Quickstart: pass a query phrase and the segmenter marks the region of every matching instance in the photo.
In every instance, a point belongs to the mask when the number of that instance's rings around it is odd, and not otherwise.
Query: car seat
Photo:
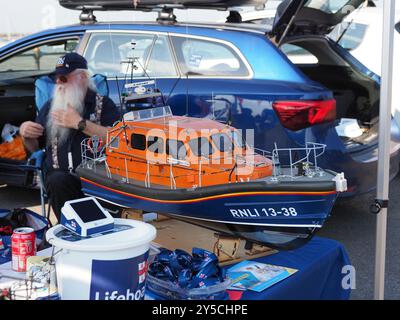
[[[110,40],[105,40],[99,44],[95,50],[94,56],[89,63],[92,67],[88,69],[94,69],[96,73],[103,74],[107,76],[114,76],[120,73],[120,61],[118,45]]]
[[[157,42],[153,45],[149,45],[145,50],[143,56],[144,62],[148,64],[142,66],[146,69],[146,73],[152,76],[168,76],[175,73],[175,68],[173,64],[170,52],[168,50],[167,44],[159,43],[161,42]]]

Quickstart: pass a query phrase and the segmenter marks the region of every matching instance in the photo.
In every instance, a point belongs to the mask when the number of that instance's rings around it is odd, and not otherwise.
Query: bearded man
[[[38,115],[35,122],[29,121],[22,123],[20,127],[20,134],[23,138],[26,149],[31,152],[44,147],[46,148],[46,156],[44,164],[45,180],[45,185],[51,205],[58,220],[60,222],[61,209],[66,201],[84,197],[79,179],[74,173],[75,168],[81,163],[81,143],[86,137],[95,136],[105,139],[107,131],[107,127],[112,126],[115,121],[119,120],[120,115],[117,108],[110,98],[96,94],[96,88],[92,83],[87,68],[87,61],[77,53],[69,53],[59,58],[55,70],[52,74],[55,78],[56,83],[53,98],[44,105]]]

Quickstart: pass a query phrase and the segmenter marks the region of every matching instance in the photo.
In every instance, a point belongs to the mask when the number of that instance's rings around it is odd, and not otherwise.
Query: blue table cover
[[[305,300],[349,299],[351,290],[342,288],[342,280],[347,274],[342,272],[343,267],[350,264],[349,258],[342,244],[334,240],[319,237],[315,237],[305,245],[295,250],[287,251],[281,251],[272,255],[252,260],[268,264],[272,264],[297,269],[296,273],[261,292],[256,292],[247,290],[242,295],[241,300],[268,300],[277,299],[282,300],[287,299],[296,300],[300,299]]]
[[[334,240],[318,237],[314,237],[305,245],[295,250],[287,251],[281,251],[275,254],[251,260],[268,264],[272,264],[297,269],[298,271],[289,277],[261,292],[248,291],[236,291],[237,295],[241,295],[240,300],[346,300],[350,298],[351,289],[346,289],[342,288],[342,280],[348,273],[342,273],[343,266],[350,265],[350,261],[346,251],[342,244]],[[153,292],[146,291],[146,295],[148,299],[164,300]],[[224,267],[227,268],[234,265]]]

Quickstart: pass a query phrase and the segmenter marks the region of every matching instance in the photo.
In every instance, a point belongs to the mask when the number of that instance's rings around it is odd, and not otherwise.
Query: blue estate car
[[[48,30],[27,36],[0,49],[0,131],[7,122],[17,126],[24,121],[34,119],[36,115],[34,81],[53,70],[57,57],[73,49],[87,58],[91,73],[107,75],[111,98],[120,106],[119,94],[127,74],[137,80],[153,78],[175,114],[211,118],[228,123],[239,129],[254,129],[254,146],[271,151],[276,143],[280,147],[300,147],[309,141],[327,144],[327,150],[318,164],[322,167],[345,173],[349,186],[348,196],[372,190],[376,184],[380,79],[351,56],[347,51],[324,35],[346,16],[337,8],[332,11],[327,7],[313,5],[313,1],[295,1],[285,1],[283,8],[278,8],[279,16],[271,26],[236,23],[212,24],[183,24],[169,21],[113,23],[91,22]],[[32,185],[32,176],[20,169],[18,161],[0,159],[0,182],[12,185]],[[317,63],[298,65],[293,64],[284,54],[283,46],[307,51],[317,58]],[[397,174],[398,168],[400,135],[398,126],[392,123],[391,178]],[[355,137],[338,134],[338,125],[342,118],[355,118],[359,134]],[[134,71],[125,60],[133,55],[137,58],[138,66]],[[343,0],[340,8],[350,3],[358,7],[364,0]],[[288,25],[289,18],[299,9],[298,14],[292,24]],[[132,41],[136,47],[132,51]]]

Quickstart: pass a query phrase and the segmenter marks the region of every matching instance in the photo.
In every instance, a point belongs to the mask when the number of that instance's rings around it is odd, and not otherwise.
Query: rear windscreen
[[[105,219],[106,217],[105,215],[93,200],[86,200],[80,202],[70,203],[71,207],[75,210],[84,223],[90,222],[102,219]]]

